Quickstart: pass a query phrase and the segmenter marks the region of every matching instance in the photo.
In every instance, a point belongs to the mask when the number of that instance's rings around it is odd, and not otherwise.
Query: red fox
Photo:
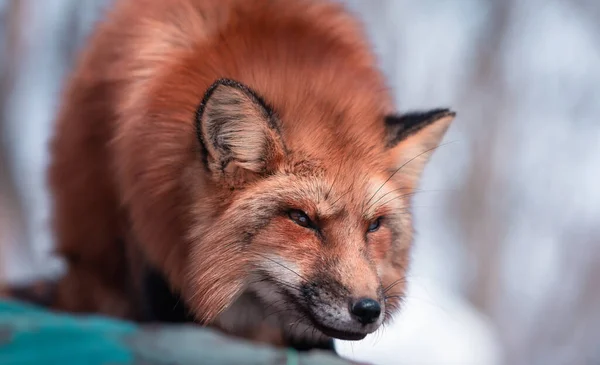
[[[402,299],[413,233],[410,203],[425,165],[456,115],[447,108],[399,115],[361,24],[341,5],[333,1],[299,0],[118,0],[91,37],[68,80],[51,143],[49,185],[53,200],[53,225],[59,254],[66,259],[67,271],[58,284],[54,307],[67,311],[100,313],[142,321],[193,321],[237,336],[283,346],[316,347],[332,338],[358,340],[375,331],[397,311]]]

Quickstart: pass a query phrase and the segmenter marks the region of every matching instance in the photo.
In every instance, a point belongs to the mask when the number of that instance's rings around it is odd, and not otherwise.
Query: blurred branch
[[[10,150],[8,146],[9,142],[6,131],[7,127],[7,109],[9,98],[14,86],[15,76],[18,70],[18,62],[20,54],[21,37],[20,28],[20,22],[22,18],[25,1],[19,0],[11,0],[3,9],[2,17],[3,31],[6,35],[3,47],[0,71],[0,232],[4,232],[0,237],[0,255],[7,249],[5,239],[9,232],[18,230],[22,227],[14,225],[14,217],[17,217],[18,224],[22,222],[23,212],[22,206],[18,198],[18,191],[15,183]]]
[[[465,185],[455,197],[454,205],[460,207],[460,225],[464,234],[467,251],[477,258],[477,267],[468,295],[471,301],[486,313],[490,313],[490,306],[495,300],[495,293],[499,292],[497,287],[500,262],[497,256],[502,243],[503,230],[502,207],[488,207],[489,199],[502,177],[502,171],[495,165],[494,146],[504,124],[501,119],[507,103],[501,69],[501,63],[504,44],[512,16],[512,9],[515,5],[513,0],[490,2],[490,18],[484,33],[475,46],[477,50],[475,66],[470,78],[467,82],[467,91],[463,97],[462,105],[479,105],[466,111],[463,121],[472,121],[469,126],[470,134],[477,137],[472,142],[473,159],[468,171]]]
[[[595,28],[596,32],[591,32],[600,40],[600,25],[597,19],[600,19],[600,2],[596,0],[573,0],[571,3],[584,15],[590,20],[590,24]]]

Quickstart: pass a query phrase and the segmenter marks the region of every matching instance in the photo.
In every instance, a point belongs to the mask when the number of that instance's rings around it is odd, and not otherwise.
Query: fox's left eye
[[[290,219],[294,221],[297,224],[303,227],[310,228],[311,228],[312,224],[312,223],[308,216],[305,212],[298,210],[292,210],[288,213],[290,218]]]
[[[371,223],[368,228],[368,231],[369,233],[377,231],[380,227],[381,223],[381,218],[377,218],[375,221],[371,222]]]

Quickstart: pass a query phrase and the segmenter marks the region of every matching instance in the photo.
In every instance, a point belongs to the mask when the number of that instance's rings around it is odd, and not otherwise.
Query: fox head
[[[410,208],[410,200],[428,159],[443,137],[455,114],[445,109],[400,115],[378,115],[370,117],[373,121],[368,134],[348,136],[342,131],[312,131],[313,140],[294,140],[295,129],[258,93],[236,81],[221,79],[208,89],[197,112],[196,126],[205,178],[200,182],[202,191],[213,191],[212,196],[199,197],[198,209],[204,211],[193,232],[185,295],[197,318],[204,323],[212,322],[243,292],[252,291],[266,306],[288,312],[289,316],[303,322],[328,336],[343,339],[358,340],[373,332],[396,311],[403,297],[413,231]],[[221,207],[208,213],[207,205]],[[330,138],[318,139],[326,133]]]

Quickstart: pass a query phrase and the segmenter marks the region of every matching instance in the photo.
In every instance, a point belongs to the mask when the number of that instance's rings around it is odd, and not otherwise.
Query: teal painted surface
[[[96,317],[90,317],[80,318],[46,312],[36,307],[15,302],[2,301],[0,305],[0,364],[4,365],[39,364],[57,365],[74,364],[89,365],[120,364],[132,364],[134,356],[132,352],[120,339],[125,335],[134,333],[136,327],[126,322],[119,322],[104,318]]]
[[[230,338],[209,329],[188,325],[170,325],[138,326],[129,322],[116,320],[98,316],[75,316],[46,311],[34,306],[18,302],[0,300],[0,365],[131,365],[135,364],[152,365],[190,365],[195,364],[228,365],[240,364],[253,365],[346,365],[350,363],[328,353],[317,352],[305,353],[260,346]]]

